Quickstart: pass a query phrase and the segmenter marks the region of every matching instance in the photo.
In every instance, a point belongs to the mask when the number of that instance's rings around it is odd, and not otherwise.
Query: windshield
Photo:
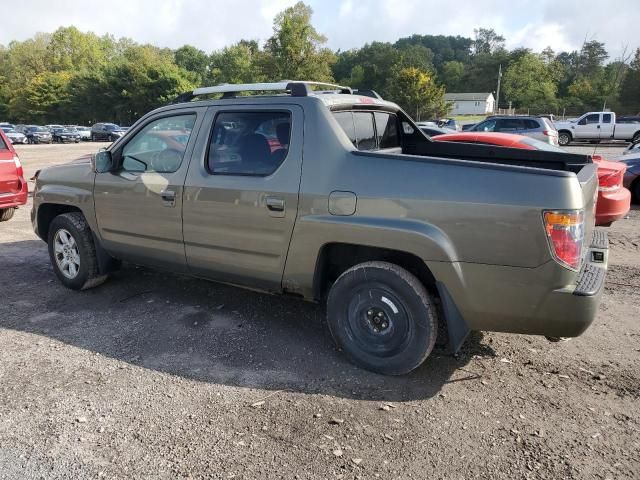
[[[32,127],[28,127],[28,131],[33,132],[48,132],[50,131],[43,127],[34,126]]]
[[[1,128],[4,133],[15,133],[14,129],[5,127],[3,127]]]

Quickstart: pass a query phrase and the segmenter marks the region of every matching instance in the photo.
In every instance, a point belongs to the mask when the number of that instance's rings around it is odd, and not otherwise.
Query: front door
[[[197,144],[201,151],[195,151],[188,173],[184,197],[184,239],[189,270],[195,274],[221,281],[279,292],[290,240],[297,213],[302,164],[303,115],[301,107],[289,105],[260,106],[212,107],[208,113],[210,129],[209,139],[206,145]]]
[[[102,242],[105,248],[119,258],[137,263],[182,271],[186,269],[182,229],[182,197],[185,177],[197,130],[207,109],[201,108],[179,114],[168,114],[150,119],[147,123],[136,128],[136,133],[111,153],[117,166],[114,172],[96,174],[94,194],[97,223]]]
[[[595,113],[586,115],[579,120],[575,126],[573,136],[576,139],[591,139],[595,140],[600,138],[600,114]]]

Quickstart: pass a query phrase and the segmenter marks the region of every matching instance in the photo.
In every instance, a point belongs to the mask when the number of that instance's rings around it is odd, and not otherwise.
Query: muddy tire
[[[75,290],[85,290],[102,284],[108,276],[99,273],[95,246],[90,228],[82,214],[78,212],[72,212],[59,215],[53,219],[49,227],[48,236],[49,254],[54,271],[59,280],[68,288]]]
[[[386,262],[374,261],[357,265],[344,272],[333,285],[328,296],[327,309],[328,326],[337,345],[352,362],[368,370],[387,375],[400,375],[408,373],[421,365],[431,352],[437,338],[437,311],[432,298],[423,285],[415,276],[400,266]]]

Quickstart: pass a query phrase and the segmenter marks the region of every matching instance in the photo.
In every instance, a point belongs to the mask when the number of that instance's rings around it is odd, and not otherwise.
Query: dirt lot
[[[0,227],[0,398],[0,479],[139,478],[275,478],[592,479],[640,479],[640,209],[610,228],[611,256],[606,294],[595,324],[581,337],[553,344],[540,337],[474,333],[456,358],[436,351],[418,371],[402,378],[388,378],[362,371],[348,363],[334,348],[324,325],[321,307],[127,265],[101,288],[81,293],[65,290],[54,277],[44,244],[31,233],[29,205]],[[98,147],[93,144],[18,147],[28,174],[49,163],[63,162]],[[599,152],[613,157],[621,147],[599,147]]]

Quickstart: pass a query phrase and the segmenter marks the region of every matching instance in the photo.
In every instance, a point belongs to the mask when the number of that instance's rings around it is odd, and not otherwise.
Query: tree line
[[[262,44],[254,40],[244,40],[210,53],[187,44],[175,50],[137,43],[130,39],[82,32],[74,27],[63,27],[50,34],[38,34],[25,41],[13,41],[6,46],[0,45],[0,118],[22,123],[68,123],[89,124],[100,120],[129,124],[151,109],[167,103],[181,93],[200,86],[224,83],[247,83],[293,79],[308,79],[340,83],[361,89],[374,89],[385,98],[396,102],[417,119],[445,116],[451,108],[444,99],[444,92],[495,92],[499,68],[504,72],[499,106],[527,109],[534,113],[576,113],[608,107],[622,113],[640,113],[640,47],[626,57],[611,60],[604,44],[594,40],[586,41],[578,52],[554,52],[550,46],[538,54],[524,47],[508,51],[504,37],[490,29],[477,29],[474,36],[413,35],[394,42],[373,42],[356,49],[335,52],[326,47],[327,39],[312,26],[312,8],[300,2],[275,16],[272,36]]]

